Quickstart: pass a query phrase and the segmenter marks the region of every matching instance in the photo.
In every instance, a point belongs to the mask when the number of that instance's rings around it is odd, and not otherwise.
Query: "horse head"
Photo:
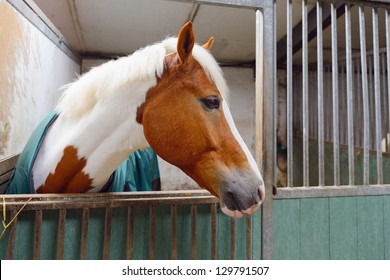
[[[226,214],[235,217],[240,217],[244,214],[252,214],[257,210],[264,199],[265,195],[263,180],[253,157],[238,132],[229,109],[227,101],[227,89],[220,69],[209,51],[213,44],[213,37],[203,47],[196,44],[191,22],[183,26],[178,35],[176,51],[165,56],[163,73],[158,79],[156,85],[148,90],[145,101],[137,110],[137,122],[143,125],[145,137],[152,148],[161,158],[178,167],[194,180],[203,188],[220,198],[222,211]]]

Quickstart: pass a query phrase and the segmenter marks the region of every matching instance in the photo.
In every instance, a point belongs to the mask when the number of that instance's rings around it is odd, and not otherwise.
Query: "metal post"
[[[336,9],[333,3],[331,3],[331,26],[332,48],[332,81],[333,103],[333,146],[334,168],[334,185],[339,187],[340,183],[340,171],[339,148],[339,105],[338,82],[338,65],[337,42],[337,20]]]
[[[389,10],[385,10],[385,14],[386,30],[386,46],[387,66],[387,85],[388,105],[389,119],[388,123],[389,127],[387,128],[390,132],[390,15]]]
[[[308,32],[307,5],[307,0],[302,0],[302,84],[302,97],[303,109],[302,113],[303,129],[303,186],[308,187],[309,185],[309,122],[308,91],[308,40],[307,36]]]
[[[363,185],[368,186],[369,184],[369,150],[370,146],[369,141],[370,130],[369,125],[369,103],[368,94],[367,71],[367,61],[366,50],[365,27],[365,23],[364,8],[359,6],[359,24],[360,38],[361,60],[362,98],[363,108],[363,153]]]
[[[274,176],[276,138],[275,119],[275,112],[276,62],[275,51],[276,47],[275,32],[275,14],[276,2],[273,2],[273,8],[266,8],[256,11],[256,140],[256,159],[263,171],[266,191],[266,196],[262,206],[261,219],[262,235],[261,233],[262,242],[261,253],[262,259],[272,259],[272,215],[273,189],[275,177]],[[267,40],[264,40],[264,34],[267,34]]]
[[[323,51],[322,16],[322,2],[318,1],[317,4],[317,75],[318,97],[318,163],[319,177],[319,181],[318,186],[325,186],[325,176],[324,153],[324,108],[323,85],[324,76],[323,71]]]
[[[292,0],[288,0],[287,3],[287,187],[293,187],[293,82],[292,75],[293,77],[292,47],[292,28],[293,30],[292,21]]]
[[[352,54],[351,31],[351,15],[350,8],[349,4],[345,4],[345,20],[346,42],[346,78],[347,82],[346,86],[347,90],[347,128],[348,132],[347,136],[348,142],[348,151],[349,181],[349,185],[354,185],[355,170],[354,163],[354,142],[353,119],[353,93],[352,75],[353,77],[352,68]]]
[[[374,81],[375,103],[375,108],[376,130],[376,145],[377,167],[377,184],[381,185],[383,182],[383,175],[382,152],[381,148],[382,130],[381,126],[382,116],[381,109],[380,76],[379,53],[378,14],[377,8],[372,8],[373,32],[373,47],[374,69]]]

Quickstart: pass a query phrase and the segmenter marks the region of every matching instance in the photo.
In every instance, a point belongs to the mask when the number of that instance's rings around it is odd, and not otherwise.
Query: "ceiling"
[[[142,47],[164,39],[168,36],[176,36],[182,25],[189,20],[193,20],[196,40],[201,43],[205,42],[212,36],[216,37],[213,52],[218,60],[228,62],[241,61],[239,62],[253,61],[255,57],[255,14],[254,10],[203,5],[188,3],[157,0],[123,0],[107,1],[85,0],[35,0],[36,3],[45,14],[61,32],[72,48],[83,54],[106,55],[125,55],[133,52]]]
[[[33,0],[60,31],[73,49],[83,55],[108,56],[127,55],[142,47],[164,39],[168,36],[176,36],[181,26],[189,20],[193,20],[196,39],[200,43],[206,42],[210,36],[215,36],[215,42],[212,53],[220,62],[251,62],[255,60],[255,10],[214,6],[181,2],[158,0],[115,0],[111,1],[99,0]],[[277,0],[277,39],[279,40],[286,35],[286,0]],[[360,41],[358,29],[358,6],[351,6],[352,31],[352,49],[356,51],[360,50]],[[343,56],[345,45],[345,16],[341,15],[338,20],[338,38],[339,54]],[[302,0],[292,0],[293,18],[293,27],[302,21]],[[365,9],[366,19],[367,48],[372,49],[372,22],[371,9]],[[385,47],[385,37],[384,10],[379,8],[379,47]],[[329,59],[331,52],[331,37],[330,26],[324,30],[324,58]],[[309,44],[309,62],[314,62],[316,58],[316,51],[317,41],[315,37]],[[298,65],[301,61],[301,52],[298,51],[294,56],[294,62]],[[315,1],[308,0],[308,13],[315,8]]]

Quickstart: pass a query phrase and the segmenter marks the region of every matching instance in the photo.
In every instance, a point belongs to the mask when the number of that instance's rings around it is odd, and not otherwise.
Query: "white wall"
[[[249,148],[254,155],[255,149],[255,87],[254,72],[252,68],[224,67],[223,70],[230,89],[230,97],[229,102],[232,114],[238,129]],[[198,188],[196,183],[179,169],[159,158],[159,165],[162,184],[162,189],[191,189]],[[86,72],[91,68],[105,62],[105,60],[95,59],[83,59],[82,64],[82,72]]]
[[[6,2],[0,2],[0,159],[21,152],[29,136],[37,125],[55,106],[59,97],[59,88],[75,79],[76,75],[80,70],[80,66],[66,55],[33,25]]]

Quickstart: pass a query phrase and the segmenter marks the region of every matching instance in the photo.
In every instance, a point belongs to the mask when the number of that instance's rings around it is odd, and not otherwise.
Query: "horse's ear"
[[[210,38],[207,43],[205,43],[202,47],[208,50],[212,50],[211,49],[214,43],[214,37],[210,37]]]
[[[180,58],[183,63],[187,61],[191,56],[192,54],[192,50],[195,43],[195,37],[192,28],[192,22],[187,22],[187,23],[183,25],[183,26],[179,32],[178,38],[177,49],[178,54]]]

